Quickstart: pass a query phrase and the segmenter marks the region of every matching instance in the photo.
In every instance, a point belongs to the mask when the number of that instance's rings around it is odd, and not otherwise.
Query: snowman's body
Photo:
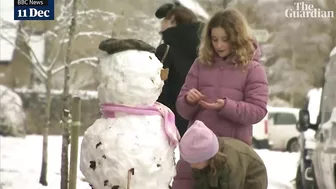
[[[175,173],[175,169],[173,159],[173,151],[169,145],[162,129],[162,116],[144,116],[128,115],[126,116],[118,116],[114,119],[99,119],[89,128],[85,134],[87,136],[83,140],[83,145],[87,147],[82,150],[82,154],[86,154],[81,160],[81,168],[84,174],[94,188],[103,189],[106,184],[108,189],[114,186],[120,186],[120,189],[125,188],[127,181],[127,176],[130,169],[134,168],[134,175],[132,175],[130,188],[135,189],[166,189]],[[95,163],[95,169],[89,168],[94,166]]]
[[[129,187],[131,189],[166,189],[176,173],[174,162],[174,152],[175,146],[170,145],[164,127],[165,122],[161,114],[136,114],[121,110],[112,112],[113,116],[109,116],[109,112],[105,112],[105,116],[95,121],[93,125],[87,129],[82,140],[80,166],[81,171],[93,188],[98,189],[126,189],[129,173],[132,172]],[[115,104],[130,108],[139,106],[152,107],[160,94],[162,89],[163,83],[160,76],[162,65],[152,52],[133,50],[129,50],[106,56],[100,60],[100,65],[101,82],[98,88],[99,99],[102,104]],[[179,138],[178,133],[175,138]]]

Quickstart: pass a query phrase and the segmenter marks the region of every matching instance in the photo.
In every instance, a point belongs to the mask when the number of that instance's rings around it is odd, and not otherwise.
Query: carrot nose
[[[169,69],[170,68],[164,68],[166,69],[162,69],[160,75],[162,80],[164,81],[168,79]]]

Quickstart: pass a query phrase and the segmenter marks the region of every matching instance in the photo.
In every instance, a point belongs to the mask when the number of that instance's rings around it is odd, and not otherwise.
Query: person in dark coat
[[[170,108],[174,112],[176,120],[176,124],[181,136],[184,134],[187,129],[188,124],[188,120],[186,120],[179,115],[176,110],[175,105],[177,97],[185,80],[187,74],[191,66],[198,55],[198,48],[200,41],[200,34],[202,26],[202,23],[198,22],[196,15],[189,9],[178,4],[171,4],[167,3],[159,7],[154,15],[161,20],[161,28],[160,32],[162,36],[162,44],[159,45],[156,50],[156,56],[163,63],[163,67],[169,69],[168,78],[165,82],[162,93],[159,98],[158,101]]]

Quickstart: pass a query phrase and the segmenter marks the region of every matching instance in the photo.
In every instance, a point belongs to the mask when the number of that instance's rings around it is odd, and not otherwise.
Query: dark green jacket
[[[231,138],[225,137],[219,137],[220,147],[220,151],[224,153],[227,157],[227,163],[223,165],[218,165],[218,167],[216,175],[210,175],[209,171],[209,167],[207,167],[202,170],[193,170],[193,176],[195,180],[195,189],[267,189],[268,182],[266,168],[263,162],[254,149],[249,146],[245,143],[239,140]]]

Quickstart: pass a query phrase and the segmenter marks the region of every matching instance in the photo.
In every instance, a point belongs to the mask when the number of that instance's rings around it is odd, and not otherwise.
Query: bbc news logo
[[[54,20],[54,0],[14,0],[14,20]]]

